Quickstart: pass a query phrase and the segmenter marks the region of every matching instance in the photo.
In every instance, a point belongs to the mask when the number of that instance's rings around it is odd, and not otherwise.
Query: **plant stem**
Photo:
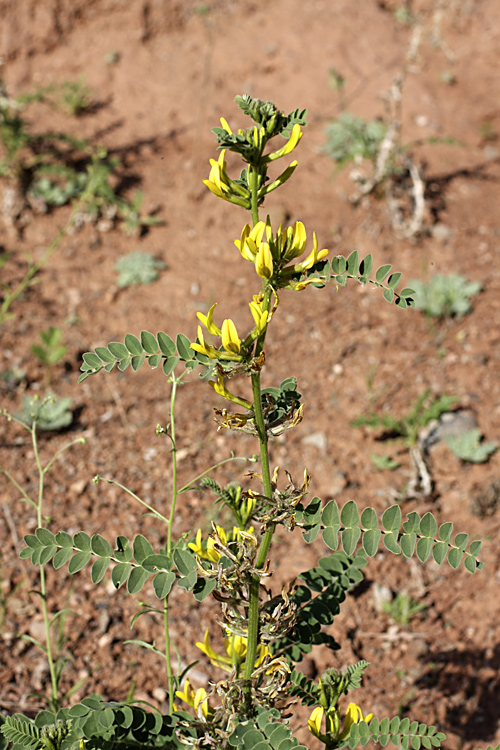
[[[50,625],[47,601],[45,570],[44,564],[39,564],[40,576],[40,592],[42,605],[42,610],[46,640],[46,652],[51,682],[51,696],[49,702],[50,708],[56,712],[58,708],[58,680],[52,652]],[[42,466],[40,460],[36,435],[36,421],[33,421],[31,429],[32,442],[35,460],[39,475],[39,482],[37,512],[37,527],[42,527],[43,523],[43,511],[44,479],[46,471]]]
[[[253,227],[259,222],[258,206],[258,193],[260,178],[260,171],[258,167],[248,164],[248,184],[251,195],[251,212]]]
[[[178,384],[181,380],[172,375],[172,386],[170,404],[170,421],[169,434],[172,444],[171,455],[172,453],[172,496],[167,535],[167,555],[170,556],[172,549],[172,529],[178,492],[177,483],[177,464],[176,451],[175,428],[175,402]],[[173,677],[170,651],[171,647],[171,643],[168,614],[169,610],[169,594],[167,594],[164,603],[165,655],[167,674],[170,714],[173,710],[174,692],[174,681]]]
[[[249,681],[245,688],[247,707],[249,711],[251,706],[251,687],[250,683],[251,675],[254,669],[259,639],[259,601],[260,577],[255,573],[250,585],[249,598],[247,648],[244,671],[244,679]],[[255,422],[258,434],[260,448],[261,464],[264,496],[271,500],[272,490],[269,460],[268,441],[262,408],[261,395],[260,372],[252,373],[252,382]],[[260,570],[265,564],[275,528],[271,526],[265,533],[256,560],[255,567]]]

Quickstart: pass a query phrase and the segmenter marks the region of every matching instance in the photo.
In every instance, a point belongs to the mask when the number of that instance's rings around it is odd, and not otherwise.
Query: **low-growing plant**
[[[462,276],[453,273],[449,274],[435,274],[428,283],[412,279],[411,285],[415,290],[415,307],[430,317],[445,318],[456,316],[460,317],[471,311],[470,299],[478,294],[481,290],[482,286],[480,282],[468,281]]]
[[[72,401],[69,397],[63,398],[59,398],[52,393],[48,393],[44,398],[25,396],[22,411],[16,415],[16,421],[26,426],[32,424],[34,430],[49,431],[60,431],[70,426],[73,420]]]
[[[134,598],[149,581],[153,586],[138,613],[161,613],[165,644],[136,642],[159,656],[165,666],[169,711],[147,711],[143,704],[105,700],[93,694],[72,707],[39,714],[34,721],[20,715],[6,719],[1,731],[8,740],[23,747],[78,748],[203,748],[276,750],[301,749],[288,708],[291,699],[309,708],[309,731],[328,749],[366,745],[370,740],[403,748],[440,747],[446,736],[435,727],[403,717],[375,717],[344,697],[358,688],[368,664],[364,659],[341,670],[327,669],[314,681],[299,671],[300,660],[317,645],[340,649],[330,629],[346,597],[363,578],[363,569],[381,546],[393,554],[465,567],[471,574],[481,569],[479,540],[470,542],[466,532],[453,536],[453,523],[438,524],[433,514],[411,512],[404,521],[398,504],[386,509],[380,517],[376,510],[349,500],[341,509],[334,499],[324,505],[319,497],[308,497],[311,476],[306,468],[297,481],[289,471],[281,481],[278,467],[272,469],[270,450],[272,439],[294,428],[303,418],[302,398],[295,376],[264,388],[261,379],[265,364],[268,332],[287,297],[310,287],[321,289],[329,282],[343,287],[349,279],[381,289],[385,299],[404,309],[413,306],[412,289],[396,290],[402,277],[386,264],[372,275],[372,256],[360,260],[357,252],[327,260],[329,250],[320,248],[315,232],[307,250],[307,232],[301,220],[283,228],[260,218],[259,209],[266,197],[291,177],[298,163],[294,161],[272,178],[267,171],[295,150],[301,140],[306,112],[298,109],[286,115],[269,102],[244,96],[235,98],[241,110],[253,120],[250,127],[233,132],[224,118],[214,130],[220,151],[204,184],[214,195],[249,212],[250,218],[235,241],[238,252],[255,268],[257,287],[249,302],[252,323],[240,336],[231,317],[216,323],[216,302],[206,313],[198,312],[198,337],[143,331],[84,354],[80,382],[115,369],[138,371],[144,364],[163,373],[171,386],[169,424],[156,430],[170,443],[172,467],[170,508],[163,512],[123,487],[160,524],[166,524],[166,544],[153,546],[143,535],[111,541],[98,534],[40,529],[26,536],[22,557],[77,573],[89,565],[92,582],[98,584],[109,574],[116,589],[123,585]],[[177,476],[176,392],[197,370],[224,402],[214,411],[219,428],[244,432],[254,438],[259,458],[228,456],[179,487]],[[173,585],[178,585],[199,602],[212,595],[220,608],[216,621],[224,639],[224,648],[216,651],[209,628],[196,645],[214,667],[213,678],[206,688],[192,686],[190,668],[175,670],[171,650],[178,652],[183,643],[174,644],[170,627]],[[272,572],[274,534],[279,526],[301,535],[307,544],[320,537],[326,545],[326,555],[274,596],[263,584]],[[235,519],[228,528],[213,523],[210,535],[188,528],[178,534],[176,509],[180,494],[203,490],[214,493]],[[214,468],[230,462],[256,463],[261,467],[246,474],[245,487],[239,480],[221,487],[211,475]],[[245,165],[238,177],[229,177],[226,153],[238,155]],[[278,147],[268,147],[270,140],[281,137]]]
[[[406,593],[398,592],[394,598],[390,601],[386,601],[382,602],[382,610],[386,613],[398,624],[404,626],[408,625],[415,614],[428,608],[426,603],[413,600],[411,596]]]
[[[64,357],[67,351],[67,346],[61,343],[63,334],[60,328],[51,326],[46,330],[40,332],[41,344],[32,345],[31,350],[34,355],[42,362],[46,364],[50,367],[61,361]]]
[[[427,389],[422,396],[417,399],[412,409],[405,415],[399,418],[394,417],[390,412],[381,414],[374,412],[358,417],[351,421],[352,425],[358,427],[365,426],[376,429],[383,429],[383,439],[401,439],[408,450],[410,455],[412,475],[406,489],[406,496],[411,497],[423,495],[424,497],[432,495],[433,482],[430,470],[427,452],[419,439],[419,433],[430,421],[439,419],[442,414],[448,412],[457,401],[457,397],[443,396],[430,399],[431,389]]]
[[[46,477],[65,453],[75,445],[85,443],[85,438],[78,438],[63,446],[46,462],[42,461],[37,434],[38,429],[55,429],[47,426],[46,418],[54,419],[54,414],[47,410],[53,400],[49,397],[43,400],[33,399],[25,407],[25,415],[13,415],[3,408],[0,413],[3,417],[22,426],[30,436],[37,476],[36,491],[29,494],[15,475],[4,466],[0,466],[0,472],[16,490],[19,500],[29,505],[36,514],[37,540],[46,541],[51,536],[46,524],[46,513],[44,509]],[[30,556],[32,563],[38,567],[38,589],[31,592],[37,595],[36,600],[43,616],[44,634],[44,643],[28,634],[21,634],[22,638],[32,643],[46,655],[50,679],[49,694],[38,695],[45,700],[50,710],[56,712],[77,688],[84,682],[76,683],[64,697],[60,695],[60,678],[66,662],[63,652],[63,646],[65,642],[64,623],[68,612],[64,610],[50,611],[47,603],[48,593],[46,574],[46,565],[49,561],[44,554]],[[31,746],[25,744],[26,740],[19,740],[22,747]],[[48,746],[41,743],[46,750],[50,750]],[[41,747],[38,743],[34,747]]]
[[[400,466],[399,462],[387,454],[380,455],[376,454],[370,454],[370,459],[375,467],[379,471],[383,471],[387,470],[392,471],[396,469]]]
[[[8,177],[17,184],[18,191],[28,206],[28,201],[37,211],[43,211],[72,202],[79,204],[74,219],[82,221],[86,219],[96,223],[102,218],[111,219],[112,227],[116,216],[130,235],[136,233],[144,227],[163,224],[158,217],[141,215],[143,193],[139,190],[130,201],[119,195],[111,183],[120,165],[119,160],[109,156],[107,150],[101,146],[94,147],[86,140],[75,138],[66,133],[50,132],[32,135],[23,116],[24,109],[36,101],[64,107],[75,117],[90,105],[90,91],[81,80],[42,88],[31,94],[21,96],[16,99],[5,97],[0,99],[0,177]]]
[[[336,162],[336,172],[341,170],[348,162],[358,162],[364,159],[375,161],[382,141],[387,131],[387,126],[380,120],[376,119],[369,121],[356,117],[348,112],[342,112],[338,119],[333,121],[326,126],[327,143],[324,148],[325,153]]]
[[[115,265],[115,269],[119,274],[117,285],[122,288],[135,285],[145,284],[149,284],[157,280],[159,274],[159,270],[165,268],[165,263],[148,253],[137,251],[133,252],[119,259]]]
[[[488,461],[489,457],[498,449],[498,445],[493,442],[482,442],[482,437],[479,428],[475,428],[459,435],[450,435],[445,437],[446,444],[455,455],[463,461],[473,463],[483,463]]]

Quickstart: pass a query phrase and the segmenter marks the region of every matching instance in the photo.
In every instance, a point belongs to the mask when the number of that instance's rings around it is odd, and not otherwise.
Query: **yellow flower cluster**
[[[208,709],[207,694],[205,689],[201,688],[195,691],[190,685],[189,679],[186,679],[183,690],[176,691],[175,695],[189,706],[194,708],[196,712],[199,716],[200,712],[202,717],[206,718],[208,714]]]
[[[290,265],[286,265],[299,257],[305,250],[307,238],[306,232],[303,222],[297,221],[294,225],[283,230],[281,224],[275,237],[269,222],[258,221],[252,229],[249,224],[245,225],[239,239],[235,240],[235,244],[244,259],[254,263],[256,272],[261,278],[270,279],[277,276],[276,280],[279,286],[286,286],[296,289],[302,289],[313,281],[306,280],[302,282],[289,283],[290,277],[310,269],[328,254],[328,249],[318,250],[318,243],[315,231],[313,235],[313,248],[305,260],[300,263]]]
[[[196,646],[209,657],[211,664],[229,673],[235,668],[243,663],[247,652],[247,637],[230,634],[225,638],[224,645],[225,655],[217,654],[210,644],[209,631],[207,628],[205,635],[204,642],[197,642]],[[270,649],[260,643],[257,648],[257,656],[255,662],[255,668],[259,667],[263,662],[266,657],[271,655]]]
[[[270,312],[262,309],[262,301],[259,296],[255,296],[249,304],[250,309],[255,325],[243,343],[240,339],[234,322],[230,319],[224,320],[220,329],[213,321],[213,314],[217,304],[212,305],[206,316],[198,311],[197,316],[210,334],[220,337],[224,351],[219,350],[205,340],[202,328],[198,325],[198,342],[192,343],[190,348],[212,359],[222,359],[240,361],[242,358],[241,353],[242,345],[247,346],[259,336],[266,328]]]
[[[210,535],[204,548],[202,541],[202,534],[201,529],[198,529],[196,536],[195,542],[188,545],[191,550],[202,559],[217,563],[220,559],[221,555],[215,548],[215,541]],[[243,534],[252,532],[254,528],[250,527],[247,533],[235,525],[229,535],[224,528],[217,525],[215,528],[218,536],[225,547],[229,542],[241,539]]]
[[[350,702],[345,713],[343,730],[338,735],[338,740],[343,740],[348,739],[352,725],[361,721],[369,722],[373,717],[373,713],[363,716],[362,710],[356,703]],[[317,706],[312,712],[308,721],[308,727],[311,733],[322,740],[324,736],[321,731],[321,725],[325,711],[322,706]],[[336,709],[334,709],[335,717],[327,716],[327,737],[328,735],[328,723],[336,725],[338,733],[338,719],[336,715]],[[336,722],[328,722],[328,718],[335,718]]]

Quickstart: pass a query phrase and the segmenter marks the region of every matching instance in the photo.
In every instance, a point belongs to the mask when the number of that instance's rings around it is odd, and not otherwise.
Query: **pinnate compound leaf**
[[[147,361],[149,366],[153,369],[157,368],[161,363],[162,361],[162,355],[160,354],[153,354],[148,357]]]
[[[113,585],[118,589],[126,582],[130,574],[132,567],[128,562],[119,562],[112,570],[111,577]]]
[[[361,527],[364,529],[374,530],[378,528],[378,520],[376,511],[372,507],[367,507],[362,511],[361,516]]]
[[[418,559],[422,562],[424,562],[427,560],[431,553],[433,545],[433,539],[426,537],[422,537],[417,541],[416,551]]]
[[[129,333],[125,335],[124,342],[127,349],[130,354],[135,356],[139,356],[143,354],[143,348],[141,343],[139,339],[134,335]]]
[[[83,569],[89,562],[91,558],[91,551],[80,551],[75,554],[70,561],[68,567],[68,571],[71,575],[76,573]]]
[[[37,538],[43,546],[53,545],[55,542],[55,538],[54,534],[47,529],[43,527],[37,528],[35,533]]]
[[[177,352],[180,358],[184,361],[189,361],[194,359],[194,350],[189,347],[191,343],[188,337],[181,333],[177,335],[176,344]]]
[[[382,532],[378,529],[369,529],[364,532],[362,541],[363,547],[366,553],[369,557],[373,557],[377,553],[379,545]]]
[[[351,555],[354,553],[357,544],[361,535],[361,530],[356,527],[352,528],[347,528],[343,530],[341,535],[343,548],[346,554]]]
[[[364,277],[368,278],[371,273],[373,265],[373,255],[369,254],[364,257],[359,265],[359,273]]]
[[[479,539],[475,541],[471,542],[469,551],[471,555],[475,557],[479,556],[479,555],[481,551],[482,543]]]
[[[168,335],[163,332],[158,332],[157,335],[158,344],[162,354],[167,357],[175,356],[176,352],[176,347],[174,341]]]
[[[349,501],[343,506],[340,517],[341,524],[347,528],[351,528],[358,527],[359,521],[359,512],[356,503],[353,501]]]
[[[383,282],[388,275],[392,269],[392,265],[388,264],[382,266],[377,269],[375,276],[376,282],[381,283]]]
[[[322,522],[325,527],[331,527],[340,525],[340,516],[338,506],[336,500],[331,500],[327,504],[323,510],[322,515]]]
[[[439,528],[439,538],[444,542],[449,542],[451,538],[453,530],[453,523],[447,522],[442,524]]]
[[[107,364],[115,363],[116,359],[112,353],[110,352],[108,348],[104,347],[96,347],[95,352],[101,361]],[[85,360],[85,354],[84,357]]]
[[[414,553],[417,540],[416,534],[412,532],[413,533],[405,533],[400,537],[399,542],[403,555],[408,558],[412,557]]]
[[[73,548],[63,547],[58,550],[55,555],[53,559],[52,564],[55,570],[59,569],[68,563],[73,554]]]
[[[432,550],[433,557],[435,561],[440,566],[446,558],[448,551],[448,547],[447,543],[443,542],[437,542],[434,546]]]
[[[133,542],[133,553],[135,561],[140,565],[149,556],[154,554],[154,549],[150,543],[143,535],[139,534],[135,538]]]
[[[432,513],[428,512],[422,518],[420,522],[420,534],[425,537],[433,538],[437,535],[438,527],[437,522]]]
[[[102,368],[103,364],[102,359],[96,354],[92,352],[86,352],[82,355],[83,363],[87,366],[85,369],[97,370]]]
[[[359,267],[359,255],[358,251],[354,251],[347,257],[347,272],[352,275],[357,275]]]
[[[91,577],[92,583],[97,584],[103,579],[109,566],[111,561],[109,557],[100,557],[93,563],[91,571]]]
[[[383,513],[382,520],[383,527],[388,531],[398,533],[400,529],[401,525],[401,509],[398,505],[394,505],[390,507]]]
[[[457,569],[461,562],[463,556],[463,552],[459,549],[455,548],[451,548],[448,555],[448,562],[453,569]]]
[[[464,551],[466,548],[468,543],[469,537],[470,536],[466,533],[460,533],[456,535],[454,542],[455,546],[459,548],[460,550]]]
[[[81,531],[74,535],[73,540],[73,544],[76,549],[87,552],[91,552],[91,538],[85,532]]]
[[[108,344],[108,350],[119,360],[123,360],[129,358],[129,352],[127,348],[123,343],[117,342],[112,342]]]
[[[322,536],[323,540],[328,547],[332,550],[337,550],[339,542],[338,536],[340,528],[340,525],[336,525],[338,526],[327,527],[323,529]]]
[[[141,335],[141,343],[143,351],[147,354],[152,355],[157,354],[159,346],[156,337],[151,333],[147,331],[142,331],[140,335]]]
[[[169,593],[175,581],[176,577],[174,573],[170,572],[163,572],[165,571],[159,573],[154,577],[153,582],[153,586],[154,592],[157,598],[161,600],[165,599]]]
[[[139,592],[143,587],[150,575],[149,571],[147,571],[141,567],[133,568],[128,579],[127,585],[127,589],[129,594],[133,595]]]
[[[107,540],[100,535],[97,534],[92,537],[91,541],[91,545],[92,551],[96,556],[103,558],[111,558],[113,553],[112,547]]]
[[[389,288],[394,290],[399,283],[403,275],[399,272],[392,274],[388,279],[386,283]]]
[[[397,534],[392,532],[388,532],[384,537],[384,544],[386,549],[394,554],[401,554],[401,549],[398,543],[397,538]]]
[[[163,373],[168,377],[172,373],[180,359],[179,357],[175,357],[171,356],[166,359],[163,364]]]

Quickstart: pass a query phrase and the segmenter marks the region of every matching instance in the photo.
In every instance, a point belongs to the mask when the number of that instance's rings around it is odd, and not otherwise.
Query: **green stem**
[[[260,185],[260,169],[257,167],[250,164],[248,166],[248,183],[251,195],[251,208],[250,208],[253,226],[257,224],[259,220],[258,205],[258,193]]]
[[[57,711],[58,707],[58,680],[52,650],[49,615],[47,604],[47,596],[45,572],[45,568],[43,564],[39,564],[40,578],[40,592],[42,605],[42,611],[46,640],[46,654],[48,663],[51,682],[51,697],[49,702],[51,709]],[[42,467],[40,460],[36,435],[36,422],[34,421],[31,428],[32,442],[35,460],[39,475],[38,501],[37,508],[37,527],[42,527],[43,523],[43,507],[44,485],[44,477],[47,469]]]
[[[172,549],[172,530],[175,512],[177,497],[179,493],[177,486],[177,464],[176,449],[175,426],[175,403],[178,384],[181,380],[172,375],[172,386],[170,404],[170,419],[169,434],[172,444],[172,495],[167,537],[167,555],[170,556]],[[164,620],[165,642],[165,655],[167,674],[169,701],[170,713],[172,712],[174,699],[174,680],[172,671],[171,656],[170,652],[171,648],[171,639],[169,629],[169,621],[168,617],[169,605],[169,595],[167,595],[164,602]]]
[[[251,707],[251,692],[250,680],[254,668],[259,640],[259,601],[260,577],[255,573],[250,584],[249,597],[247,650],[244,671],[244,679],[249,682],[245,690],[248,711]],[[255,422],[259,439],[262,475],[264,496],[272,500],[272,490],[269,459],[268,442],[261,400],[261,394],[260,371],[251,375],[252,382]],[[260,570],[265,564],[275,528],[271,526],[265,533],[257,556],[255,567]]]
[[[174,706],[174,682],[170,654],[171,639],[169,629],[169,597],[168,594],[164,601],[164,623],[165,645],[165,653],[167,674],[169,703],[169,713],[172,714]]]

